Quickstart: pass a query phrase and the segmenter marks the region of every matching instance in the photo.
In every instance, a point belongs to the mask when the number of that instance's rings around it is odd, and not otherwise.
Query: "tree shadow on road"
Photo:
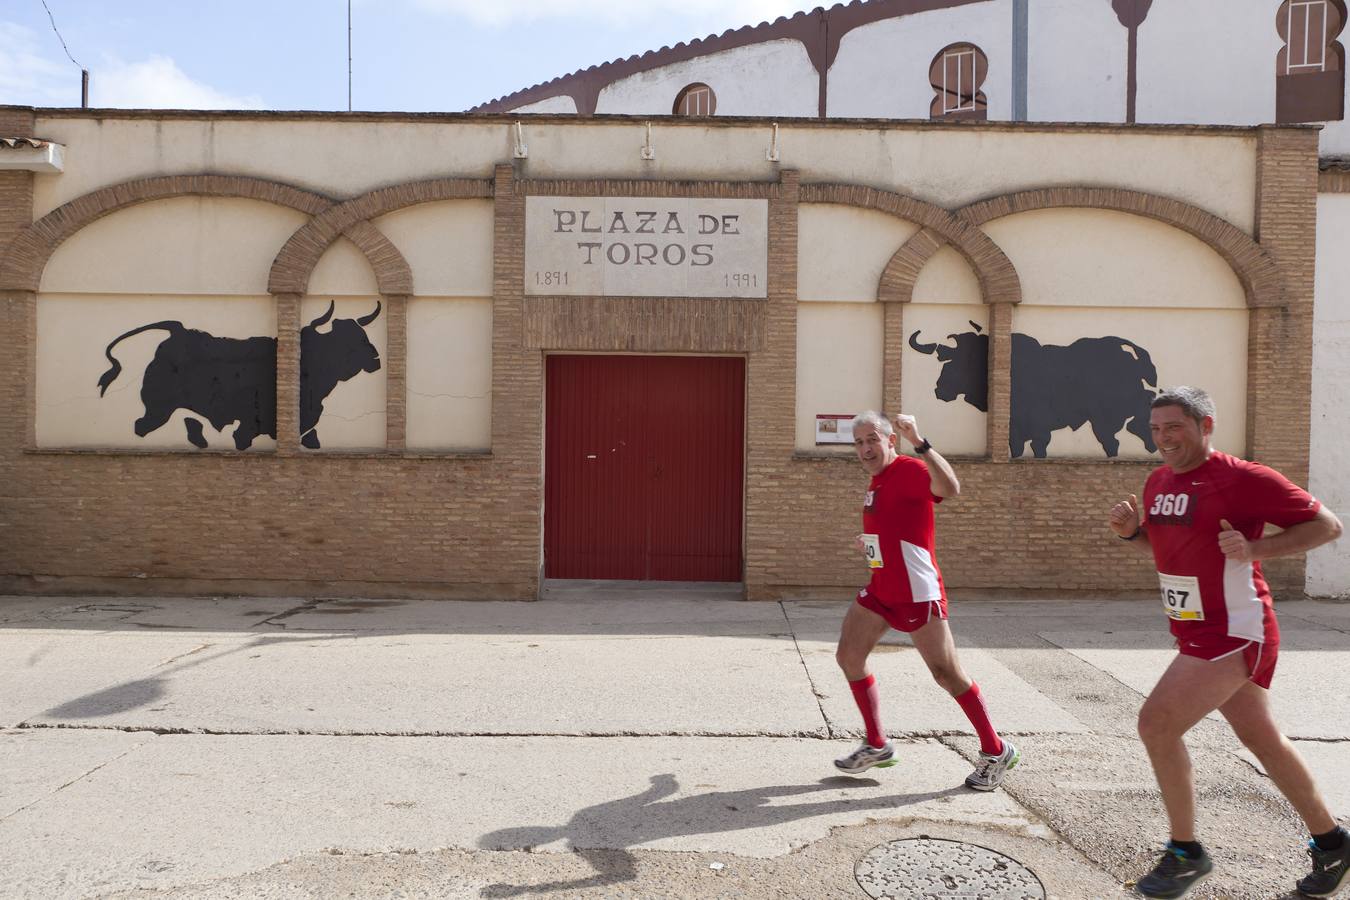
[[[968,791],[960,787],[925,793],[833,799],[771,806],[776,799],[806,796],[818,792],[874,787],[879,783],[869,778],[828,777],[811,784],[766,786],[734,791],[715,791],[669,800],[680,788],[674,774],[651,775],[649,787],[641,793],[581,809],[565,824],[557,826],[528,826],[496,830],[479,839],[480,848],[490,850],[528,850],[561,840],[595,869],[595,874],[586,878],[537,884],[496,884],[485,887],[480,896],[498,898],[581,890],[632,881],[637,877],[636,856],[624,849],[666,838],[768,827],[817,816],[864,810],[892,810]],[[623,843],[617,850],[613,846],[615,834],[624,834]]]

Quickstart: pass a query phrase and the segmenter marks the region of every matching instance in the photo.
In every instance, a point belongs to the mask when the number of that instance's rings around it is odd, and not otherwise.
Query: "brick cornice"
[[[411,270],[404,258],[369,221],[379,216],[421,203],[458,199],[484,199],[493,197],[491,180],[442,178],[398,184],[366,193],[326,208],[295,232],[278,253],[269,276],[269,292],[274,293],[305,293],[311,273],[325,251],[340,236],[345,235],[354,241],[370,259],[381,295],[406,295],[414,293]]]
[[[1318,181],[1318,191],[1322,193],[1350,193],[1350,170],[1342,168],[1327,168],[1319,172]]]
[[[1230,223],[1197,207],[1169,197],[1118,188],[1050,187],[1016,192],[972,203],[957,212],[975,227],[1008,215],[1036,210],[1069,207],[1110,210],[1151,218],[1182,230],[1209,245],[1229,264],[1242,284],[1249,307],[1285,305],[1284,280],[1279,268],[1269,254],[1248,235]]]
[[[783,169],[778,180],[735,182],[705,180],[701,181],[651,180],[641,179],[570,179],[556,180],[522,179],[513,182],[513,191],[518,196],[612,197],[658,197],[720,199],[790,199],[789,194],[796,189],[796,171]]]
[[[912,296],[913,284],[923,263],[942,245],[949,243],[968,261],[978,278],[984,300],[988,303],[1015,303],[1021,300],[1020,282],[1012,264],[1000,248],[972,222],[941,207],[912,197],[858,185],[826,184],[807,184],[801,186],[801,202],[839,204],[875,210],[922,225],[922,230],[896,252],[883,272],[878,287],[878,300],[885,302],[905,302]]]

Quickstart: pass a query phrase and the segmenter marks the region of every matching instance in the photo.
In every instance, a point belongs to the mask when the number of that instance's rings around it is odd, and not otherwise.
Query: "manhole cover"
[[[983,847],[966,843],[926,838],[891,841],[873,848],[862,857],[854,869],[859,884],[871,897],[886,900],[950,900],[957,897],[973,900],[1045,900],[1046,893],[1038,878],[1030,870],[1014,859]]]

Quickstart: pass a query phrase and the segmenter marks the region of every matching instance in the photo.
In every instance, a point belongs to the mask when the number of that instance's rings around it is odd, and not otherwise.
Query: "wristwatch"
[[[922,444],[915,447],[916,453],[922,455],[933,449],[932,442],[925,438]]]

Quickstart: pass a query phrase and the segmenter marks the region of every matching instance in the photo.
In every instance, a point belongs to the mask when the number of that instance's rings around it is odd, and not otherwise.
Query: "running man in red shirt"
[[[979,689],[962,668],[947,622],[947,598],[935,554],[934,503],[959,494],[959,482],[949,463],[919,434],[914,416],[899,415],[893,424],[882,414],[868,410],[851,421],[857,456],[872,479],[863,504],[863,533],[856,540],[871,568],[871,579],[845,614],[836,656],[864,720],[866,738],[854,752],[834,761],[837,769],[855,775],[873,767],[895,765],[895,750],[881,727],[877,686],[868,666],[868,657],[888,627],[907,633],[939,686],[952,695],[974,727],[981,744],[979,763],[965,784],[982,792],[995,790],[1021,758],[1013,742],[1001,739],[993,727]],[[914,447],[920,458],[898,455],[896,448],[896,430]]]
[[[1279,630],[1259,560],[1301,553],[1338,538],[1343,528],[1334,514],[1275,470],[1216,451],[1210,445],[1216,408],[1204,390],[1181,386],[1159,394],[1152,402],[1151,433],[1164,463],[1146,479],[1142,506],[1134,495],[1111,508],[1108,525],[1117,536],[1154,557],[1160,580],[1162,604],[1179,651],[1138,714],[1138,731],[1150,757],[1170,824],[1171,839],[1156,867],[1136,885],[1145,897],[1178,898],[1210,873],[1213,862],[1196,839],[1192,768],[1182,735],[1217,708],[1309,827],[1313,871],[1297,884],[1301,895],[1329,898],[1350,880],[1350,836],[1332,817],[1300,754],[1280,731],[1271,713],[1268,692],[1278,656]],[[1266,523],[1285,530],[1265,537]]]

